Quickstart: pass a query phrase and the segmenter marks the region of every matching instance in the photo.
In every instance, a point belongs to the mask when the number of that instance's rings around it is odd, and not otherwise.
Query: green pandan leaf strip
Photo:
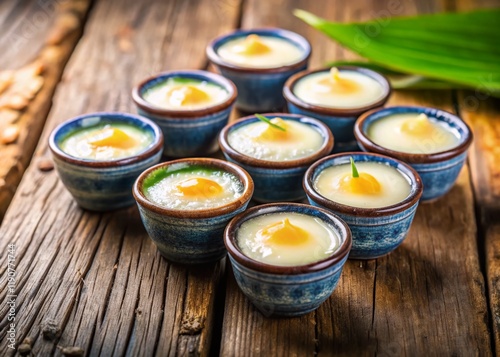
[[[175,165],[164,167],[159,168],[150,173],[143,181],[143,189],[146,190],[155,185],[162,180],[175,174],[190,174],[195,175],[199,174],[204,175],[209,175],[223,171],[202,165],[178,164],[180,165]]]
[[[359,176],[359,174],[353,158],[351,157],[350,156],[350,161],[352,172],[352,177],[354,178],[358,178]]]
[[[397,89],[466,89],[472,87],[464,85],[432,79],[416,75],[407,74],[395,71],[371,62],[361,61],[356,61],[340,60],[338,61],[334,61],[327,63],[327,67],[353,66],[367,68],[378,72],[385,75],[391,83],[392,88]]]
[[[382,24],[376,21],[370,21],[362,23],[341,23],[329,22],[305,11],[296,10],[295,15],[341,44],[364,57],[374,64],[391,70],[418,76],[408,79],[412,86],[421,85],[423,81],[428,79],[451,83],[457,87],[470,87],[492,95],[500,95],[500,34],[496,25],[500,16],[500,9],[487,9],[464,13],[452,13],[423,15],[388,19]],[[441,86],[433,82],[433,86]],[[378,29],[370,32],[369,29]],[[404,82],[402,86],[409,84]]]
[[[273,123],[266,117],[262,115],[255,113],[255,117],[271,126],[272,127],[279,130],[286,132],[286,129],[278,125]]]

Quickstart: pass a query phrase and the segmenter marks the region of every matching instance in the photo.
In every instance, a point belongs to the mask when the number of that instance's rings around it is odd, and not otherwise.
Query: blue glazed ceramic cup
[[[161,73],[145,80],[135,87],[132,92],[132,97],[138,109],[138,113],[154,121],[161,129],[164,135],[164,155],[170,157],[180,157],[205,156],[218,150],[217,137],[220,131],[228,122],[230,113],[237,96],[237,90],[233,83],[219,75],[205,71],[195,70],[181,70]],[[224,88],[228,92],[228,97],[223,103],[200,109],[188,110],[174,110],[157,107],[144,99],[143,94],[149,89],[168,80],[170,78],[176,78],[191,79],[209,82]]]
[[[467,151],[473,139],[473,135],[471,130],[465,122],[458,117],[448,112],[434,108],[410,106],[397,106],[371,111],[361,116],[355,126],[355,135],[362,150],[379,153],[399,159],[411,165],[419,174],[422,179],[424,189],[422,197],[422,202],[428,202],[439,198],[447,193],[453,186],[467,157]],[[408,153],[394,151],[383,147],[374,143],[366,134],[370,125],[376,121],[391,115],[404,113],[426,114],[429,118],[433,118],[444,123],[460,138],[458,146],[449,150],[430,154]],[[427,142],[426,145],[432,145]]]
[[[160,161],[163,148],[163,135],[157,125],[145,118],[129,114],[121,113],[103,112],[82,115],[61,124],[52,131],[49,140],[49,146],[60,178],[79,206],[85,209],[95,211],[108,211],[132,205],[134,201],[132,194],[132,185],[141,172]],[[60,145],[61,141],[74,131],[101,123],[125,123],[136,126],[152,134],[153,141],[147,148],[133,156],[115,160],[101,161],[73,157],[61,150]]]
[[[308,41],[301,36],[293,32],[276,28],[265,28],[261,29],[238,30],[226,35],[217,38],[207,46],[207,55],[209,59],[223,76],[233,81],[238,89],[238,97],[235,105],[241,110],[247,112],[278,111],[282,111],[285,103],[282,93],[283,86],[287,79],[294,74],[307,68],[308,63],[311,52],[311,47]],[[271,68],[251,68],[238,66],[227,62],[219,56],[218,49],[224,44],[232,40],[250,35],[255,34],[262,36],[281,38],[288,41],[303,51],[303,56],[296,62],[288,65]]]
[[[254,181],[255,186],[254,199],[261,202],[297,201],[304,198],[305,194],[302,187],[302,178],[309,165],[321,158],[331,153],[334,143],[334,139],[329,129],[324,124],[317,120],[299,115],[284,113],[266,113],[265,116],[270,117],[279,117],[285,120],[293,120],[310,125],[317,130],[323,136],[324,140],[323,144],[319,150],[311,155],[300,159],[279,162],[259,159],[254,158],[241,153],[232,148],[228,141],[228,137],[232,131],[245,125],[260,121],[254,116],[248,116],[240,119],[235,122],[228,125],[221,132],[219,138],[219,144],[226,159],[239,165],[249,172]]]
[[[200,264],[214,262],[224,257],[226,252],[223,240],[223,232],[228,222],[236,215],[245,210],[253,194],[253,181],[248,173],[236,165],[222,160],[205,158],[193,158],[176,160],[159,164],[143,172],[134,184],[133,193],[137,202],[142,221],[148,234],[164,257],[171,262],[183,264]],[[156,170],[167,168],[173,170],[185,168],[195,165],[218,169],[234,174],[241,182],[244,188],[242,195],[238,198],[222,206],[212,208],[193,210],[179,210],[166,208],[148,200],[143,191],[143,184],[145,179]]]
[[[234,218],[228,225],[224,234],[224,239],[237,284],[250,301],[266,316],[274,315],[279,316],[299,316],[315,310],[332,294],[338,283],[344,265],[348,257],[351,246],[351,233],[347,224],[338,217],[323,209],[303,204],[277,203],[258,206],[252,208]],[[239,248],[237,240],[237,232],[242,223],[258,216],[280,212],[294,212],[312,216],[321,220],[326,223],[337,232],[340,239],[340,245],[337,251],[331,256],[323,260],[306,265],[298,266],[279,266],[263,263],[248,257]]]
[[[287,81],[283,89],[283,94],[287,102],[288,112],[298,114],[318,119],[325,123],[332,132],[335,138],[335,145],[334,152],[340,152],[358,150],[356,140],[354,136],[354,125],[358,117],[362,114],[371,109],[383,106],[387,101],[391,93],[391,87],[389,81],[382,75],[374,71],[365,68],[349,66],[338,66],[339,71],[345,70],[359,72],[377,81],[384,88],[384,96],[372,104],[358,107],[359,108],[337,108],[325,107],[307,103],[295,95],[294,88],[297,83],[306,76],[322,72],[329,72],[331,68],[326,68],[317,70],[305,71],[296,74]]]
[[[349,226],[351,230],[353,243],[350,258],[355,259],[374,259],[389,253],[398,247],[406,237],[415,214],[422,192],[422,182],[417,172],[408,165],[396,159],[376,154],[355,152],[336,154],[324,158],[313,164],[307,171],[304,178],[304,187],[309,201],[312,205],[325,208],[342,218]],[[362,208],[349,206],[335,202],[321,195],[315,188],[315,182],[319,174],[325,169],[332,166],[350,163],[351,156],[357,162],[377,162],[394,167],[403,175],[411,186],[410,194],[406,199],[394,205],[378,208]]]

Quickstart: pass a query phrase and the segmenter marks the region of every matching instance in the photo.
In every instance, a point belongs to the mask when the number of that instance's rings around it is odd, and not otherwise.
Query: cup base
[[[281,197],[274,198],[258,197],[252,197],[252,200],[258,203],[268,203],[289,202],[302,202],[306,197],[305,192],[304,194],[300,196],[296,196],[295,198]]]
[[[278,113],[283,112],[284,108],[285,108],[285,104],[280,102],[280,103],[270,106],[260,107],[262,106],[252,106],[246,105],[243,103],[238,103],[238,101],[236,101],[235,106],[240,112],[242,116],[251,115],[255,113]]]
[[[421,199],[420,198],[420,203],[423,204],[433,203],[439,200],[444,196],[450,191],[452,187],[445,192],[436,196],[436,195],[431,196],[433,197],[425,197],[425,186],[424,188],[424,192]]]
[[[422,204],[430,204],[435,202],[439,200],[442,196],[439,196],[437,197],[425,199],[421,199],[420,202]]]
[[[202,256],[174,256],[168,253],[162,251],[158,249],[162,257],[171,263],[190,266],[208,264],[217,262],[226,256],[226,251],[222,254]]]
[[[373,260],[384,257],[388,255],[394,251],[395,249],[389,252],[377,255],[365,255],[361,253],[359,255],[354,252],[354,255],[352,251],[351,252],[348,259],[351,260]]]
[[[87,211],[96,212],[104,212],[118,210],[127,208],[135,204],[134,200],[130,201],[130,200],[124,202],[118,203],[109,203],[109,201],[96,203],[88,202],[83,202],[75,198],[74,198],[80,208]]]
[[[252,303],[260,313],[266,317],[274,317],[289,318],[301,316],[305,315],[316,310],[320,305],[314,306],[314,307],[302,310],[280,310],[271,305],[264,306],[260,306],[254,302]]]
[[[356,141],[352,141],[348,142],[335,142],[334,148],[332,152],[335,153],[347,152],[356,151],[360,151],[360,149]]]

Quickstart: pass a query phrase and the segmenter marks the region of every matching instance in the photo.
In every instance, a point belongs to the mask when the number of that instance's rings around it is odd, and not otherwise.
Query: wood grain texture
[[[494,343],[494,347],[496,355],[500,355],[500,225],[499,220],[500,214],[500,210],[490,211],[487,217],[482,217],[484,226],[482,230],[482,239],[484,240],[485,258],[486,263],[485,266],[488,285],[488,293]]]
[[[55,23],[58,4],[64,1],[58,0],[33,1],[31,0],[20,0],[16,1],[4,1],[0,2],[0,26],[2,34],[0,37],[0,48],[2,48],[2,56],[0,56],[0,69],[14,69],[27,64],[39,55],[45,45],[45,41],[52,27]]]
[[[419,207],[410,234],[401,247],[391,254],[375,261],[347,261],[337,291],[315,312],[297,319],[270,319],[263,316],[249,303],[238,288],[230,273],[228,279],[221,351],[222,355],[254,355],[265,350],[276,356],[300,355],[383,356],[462,355],[491,355],[488,315],[485,297],[484,284],[478,257],[473,197],[467,168],[465,167],[452,191],[439,201]],[[413,2],[329,1],[325,2],[283,1],[271,4],[254,0],[245,2],[242,27],[276,26],[295,30],[308,38],[313,46],[312,67],[323,66],[328,60],[354,57],[325,37],[289,15],[294,8],[302,8],[332,20],[353,21],[379,17],[381,30],[387,16],[439,11],[443,6],[433,1]],[[395,92],[388,105],[405,104],[434,106],[453,111],[451,92],[418,92]],[[276,5],[281,11],[271,11]]]
[[[91,0],[43,1],[26,1],[5,1],[0,4],[0,32],[4,35],[0,36],[0,48],[5,49],[0,58],[0,68],[16,70],[33,61],[42,62],[44,69],[42,75],[44,83],[40,91],[21,112],[14,125],[19,131],[19,136],[15,142],[7,145],[0,144],[2,159],[0,163],[0,222],[3,217],[19,183],[31,159],[44,125],[56,86],[59,82],[65,65],[81,35],[83,24]],[[5,128],[0,124],[0,129]]]
[[[490,312],[490,320],[493,337],[493,345],[496,355],[500,355],[500,171],[499,167],[500,157],[500,99],[491,97],[487,94],[475,91],[461,91],[458,95],[458,112],[471,127],[475,136],[469,155],[469,163],[476,204],[476,211],[479,228],[479,239],[480,254],[483,258],[483,267],[486,276],[488,301]],[[487,8],[498,7],[500,3],[496,0],[481,0],[473,2],[465,0],[457,0],[457,10],[470,10],[477,7]]]
[[[491,98],[479,92],[467,91],[459,94],[458,108],[461,115],[469,124],[476,137],[470,150],[469,161],[471,169],[471,175],[476,201],[476,210],[480,229],[479,242],[484,258],[484,265],[488,286],[489,304],[492,317],[491,318],[496,353],[500,354],[500,210],[500,172],[498,163],[500,159],[500,100],[496,98]]]
[[[197,269],[170,266],[160,255],[144,231],[136,207],[100,215],[78,209],[54,171],[44,173],[31,164],[24,176],[0,231],[0,251],[3,257],[9,243],[16,244],[17,284],[17,338],[20,343],[27,335],[31,338],[35,355],[61,355],[61,347],[76,346],[84,349],[86,355],[208,355],[210,346],[215,292],[223,269],[223,263]],[[238,20],[239,2],[215,8],[210,1],[116,1],[101,0],[94,4],[85,29],[85,33],[66,68],[37,151],[37,157],[47,157],[47,139],[51,130],[59,123],[81,113],[117,110],[135,112],[130,96],[132,86],[146,76],[167,69],[205,67],[204,47],[210,39],[232,28]],[[53,320],[61,331],[61,336],[54,341],[47,341],[41,335],[42,326],[47,319]],[[5,341],[7,328],[6,305],[0,306],[0,340]],[[6,265],[0,265],[0,281],[5,281]],[[5,343],[0,344],[0,355],[10,354]],[[5,301],[7,290],[1,288],[0,300]]]
[[[314,313],[294,319],[273,319],[262,316],[243,296],[223,261],[213,266],[190,269],[168,264],[158,253],[144,231],[136,207],[104,214],[95,214],[79,210],[54,173],[39,171],[37,161],[47,158],[46,138],[55,125],[75,115],[100,110],[135,111],[130,100],[130,88],[145,76],[167,69],[206,67],[205,46],[210,39],[238,25],[241,10],[243,27],[278,26],[295,30],[309,38],[313,45],[312,67],[322,66],[327,60],[356,57],[290,15],[293,8],[302,8],[332,19],[349,21],[378,18],[382,27],[386,16],[460,9],[466,1],[333,1],[275,0],[271,1],[245,0],[242,8],[239,0],[138,1],[130,0],[98,0],[92,10],[84,34],[66,69],[34,160],[23,179],[0,230],[0,257],[4,262],[8,244],[16,244],[18,342],[30,336],[35,355],[61,355],[63,347],[74,346],[82,348],[86,355],[207,355],[220,337],[220,354],[226,356],[256,355],[295,356],[312,355],[379,356],[428,355],[492,355],[485,288],[478,255],[474,195],[486,208],[480,227],[485,239],[488,284],[495,342],[498,354],[500,317],[500,230],[498,224],[496,163],[498,104],[490,100],[481,102],[477,111],[458,107],[477,133],[470,160],[471,172],[465,167],[454,189],[440,201],[420,206],[408,238],[396,252],[375,261],[348,261],[336,292]],[[400,92],[391,97],[390,104],[418,104],[435,106],[454,111],[450,92]],[[24,0],[16,11],[10,1],[0,3],[0,20],[18,24],[31,9]],[[53,320],[62,333],[53,341],[45,340],[41,334],[46,319]],[[0,340],[5,341],[8,324],[6,318],[7,306],[0,305]],[[224,316],[217,308],[217,292],[227,280]],[[5,282],[7,264],[0,266],[0,282]],[[4,343],[0,345],[0,356],[11,352]],[[221,318],[222,331],[214,330],[214,321]],[[5,302],[7,291],[2,286],[0,300]],[[48,36],[55,42],[57,34]]]
[[[500,161],[500,99],[490,97],[486,94],[471,91],[459,93],[459,111],[462,116],[471,127],[475,135],[475,139],[471,148],[469,158],[472,169],[472,178],[478,203],[484,210],[491,210],[500,209],[500,167],[498,164]]]

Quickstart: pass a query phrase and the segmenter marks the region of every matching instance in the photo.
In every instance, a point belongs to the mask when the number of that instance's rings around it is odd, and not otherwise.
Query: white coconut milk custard
[[[223,103],[229,98],[229,92],[217,84],[207,81],[191,78],[180,77],[170,77],[146,90],[141,96],[148,102],[159,108],[174,110],[191,110],[200,109],[217,105]]]
[[[114,160],[123,158],[133,156],[145,150],[153,141],[153,136],[147,131],[143,130],[139,127],[132,124],[115,122],[105,123],[100,122],[94,125],[79,128],[74,130],[61,140],[59,144],[60,149],[71,156],[82,159],[89,159],[99,161]]]
[[[340,245],[340,239],[337,232],[328,224],[319,218],[296,212],[281,212],[262,215],[248,220],[241,224],[236,233],[237,243],[243,254],[255,260],[268,264],[282,266],[299,266],[322,260],[334,254]]]
[[[322,148],[325,140],[322,134],[313,126],[304,122],[268,115],[264,117],[256,115],[264,120],[256,121],[241,126],[236,129],[231,131],[228,136],[228,142],[231,147],[242,154],[261,160],[278,161],[286,161],[300,159],[309,156]]]
[[[166,167],[161,167],[157,170],[152,172],[144,179],[143,186],[143,192],[147,199],[156,204],[168,209],[185,210],[196,210],[214,208],[228,204],[238,198],[243,194],[244,188],[242,182],[233,174],[218,168],[214,168],[202,165],[196,165],[192,164],[174,168]]]
[[[223,44],[218,48],[217,53],[222,59],[228,63],[242,67],[251,68],[273,68],[288,65],[296,62],[300,60],[304,57],[304,52],[299,47],[295,45],[287,39],[275,36],[271,36],[252,34],[232,39]]]
[[[406,177],[394,167],[378,162],[362,162],[354,163],[351,158],[351,164],[345,164],[330,166],[321,171],[314,182],[314,189],[321,195],[335,202],[353,207],[366,208],[377,208],[390,206],[398,203],[404,200],[410,195],[411,189],[410,183]]]
[[[386,96],[386,90],[380,82],[362,72],[348,69],[338,69],[334,67],[327,71],[314,72],[305,76],[297,81],[293,88],[293,92],[298,98],[307,103],[323,107],[345,109],[352,109],[371,105],[379,101]]]
[[[457,147],[460,143],[460,136],[458,132],[443,121],[439,121],[422,113],[404,113],[402,114],[394,114],[375,121],[369,125],[366,134],[370,140],[376,144],[391,150],[407,153],[424,154],[431,154],[446,151]]]

